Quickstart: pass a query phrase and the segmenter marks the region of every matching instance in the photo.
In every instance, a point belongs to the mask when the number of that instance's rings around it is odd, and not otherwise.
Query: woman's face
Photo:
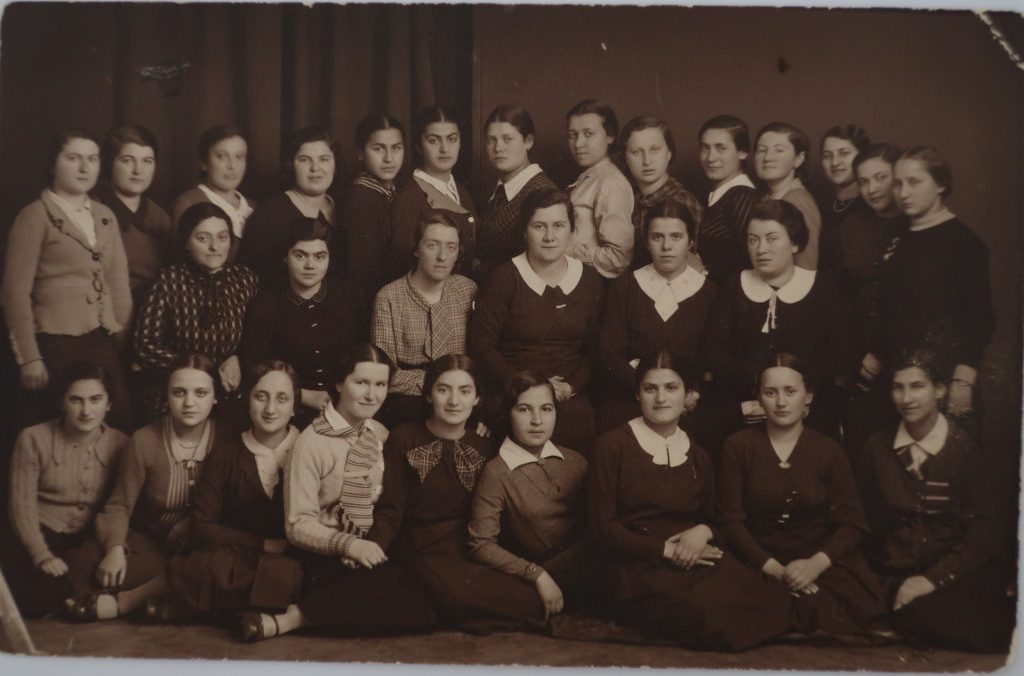
[[[731,134],[724,129],[707,129],[701,136],[699,147],[700,160],[702,168],[706,175],[713,183],[717,184],[732,178],[742,172],[742,162],[748,157],[748,153],[737,149],[735,142]]]
[[[486,148],[489,161],[501,174],[509,174],[527,166],[530,162],[528,154],[534,143],[533,134],[524,138],[515,126],[507,122],[493,122],[487,126],[486,135]]]
[[[316,288],[323,280],[329,268],[330,259],[328,247],[325,241],[321,239],[297,241],[290,249],[286,260],[290,279],[294,288],[307,290]]]
[[[648,235],[648,249],[651,255],[654,267],[659,274],[668,279],[672,279],[685,270],[687,263],[687,256],[690,246],[690,241],[685,223],[677,218],[653,218],[650,223]]]
[[[390,186],[399,172],[404,160],[404,143],[402,135],[398,129],[390,128],[375,131],[370,136],[366,144],[359,154],[359,159],[363,164],[367,172],[384,184]]]
[[[626,140],[625,151],[626,163],[631,174],[640,187],[657,185],[666,178],[672,155],[668,148],[662,131],[658,128],[649,128],[633,132]]]
[[[258,380],[249,395],[249,412],[254,430],[268,436],[275,434],[287,428],[294,413],[295,400],[293,383],[284,371],[269,371]]]
[[[100,164],[100,153],[98,145],[92,140],[78,137],[70,139],[66,142],[55,160],[53,168],[53,188],[56,193],[69,196],[84,196],[95,186],[99,174]]]
[[[806,153],[802,152],[798,154],[788,135],[781,132],[766,132],[758,138],[755,151],[755,167],[758,177],[771,184],[782,182],[791,178],[795,175],[796,169],[802,165],[806,158]]]
[[[855,180],[853,169],[853,162],[859,152],[850,140],[833,137],[829,137],[824,140],[822,147],[822,156],[821,161],[824,172],[829,180],[837,187],[847,186]]]
[[[946,387],[940,384],[936,384],[926,372],[918,367],[909,367],[895,372],[892,381],[892,399],[901,418],[908,424],[914,424],[937,414],[941,400],[946,396]]]
[[[375,415],[385,400],[388,388],[390,370],[388,365],[374,362],[359,362],[351,373],[340,383],[335,386],[338,393],[337,410],[350,424],[357,425]]]
[[[122,195],[133,197],[142,195],[151,185],[155,172],[156,164],[155,153],[152,147],[140,145],[135,143],[124,143],[112,163],[111,172],[111,178],[114,189]]]
[[[63,400],[63,407],[65,426],[76,433],[86,434],[99,428],[104,421],[107,413],[110,409],[110,402],[108,394],[102,382],[97,379],[85,379],[72,382],[65,393]]]
[[[588,113],[583,115],[574,116],[569,119],[568,126],[568,140],[569,148],[576,162],[581,169],[587,169],[608,156],[610,147],[614,141],[614,137],[608,135],[604,127],[602,116],[595,113]]]
[[[894,176],[893,171],[894,167],[883,159],[875,157],[863,161],[857,168],[857,180],[861,196],[871,207],[875,212],[882,214],[892,211],[896,204],[893,190]]]
[[[685,411],[686,399],[686,390],[683,380],[677,372],[671,369],[658,368],[649,370],[643,375],[638,394],[638,398],[643,416],[650,424],[655,426],[676,424]]]
[[[216,191],[229,192],[236,190],[243,179],[246,171],[247,151],[247,143],[241,136],[234,136],[217,141],[210,149],[206,161],[201,163],[201,167],[206,174],[205,182]]]
[[[204,423],[208,418],[216,401],[213,379],[204,371],[188,367],[178,369],[170,374],[167,390],[168,405],[171,418],[180,426],[186,428],[194,428]]]
[[[439,282],[448,278],[451,274],[458,259],[460,243],[458,230],[448,225],[435,223],[427,226],[423,233],[415,253],[417,260],[417,268],[430,279]]]
[[[794,267],[798,247],[793,243],[785,226],[775,220],[751,219],[748,226],[747,239],[748,254],[754,268],[763,279],[773,279],[786,274]]]
[[[461,370],[450,370],[441,374],[435,382],[427,396],[427,401],[433,406],[433,418],[446,425],[458,427],[465,424],[479,400],[474,379],[468,372]]]
[[[899,159],[896,164],[893,187],[895,197],[898,201],[901,211],[911,217],[919,217],[937,211],[943,207],[942,200],[945,189],[937,184],[922,161],[914,159]]]
[[[437,174],[444,174],[450,172],[455,165],[458,159],[461,141],[458,126],[452,122],[435,122],[427,125],[420,140],[420,144],[423,157],[424,168],[428,173]]]
[[[324,194],[328,189],[333,181],[335,168],[335,161],[334,154],[328,143],[322,140],[318,140],[302,144],[293,159],[294,180],[296,189],[304,194],[311,196],[319,196]]]
[[[803,377],[799,372],[787,367],[772,367],[764,371],[761,375],[758,399],[765,412],[769,425],[778,428],[790,428],[801,422],[805,417],[814,395],[808,391]]]
[[[199,267],[208,272],[217,272],[225,265],[231,244],[230,227],[227,222],[217,217],[209,217],[200,222],[193,230],[186,243],[187,250],[192,259]]]
[[[527,450],[538,453],[550,439],[553,433],[557,417],[557,412],[551,387],[547,385],[537,385],[520,394],[516,403],[510,412],[510,435],[513,441]]]
[[[565,255],[572,238],[572,233],[566,204],[556,204],[551,206],[537,209],[527,226],[526,235],[527,254],[530,259],[542,263],[549,263],[557,261]]]

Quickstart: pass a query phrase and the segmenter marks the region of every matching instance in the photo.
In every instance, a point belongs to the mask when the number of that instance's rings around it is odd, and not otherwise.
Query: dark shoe
[[[274,625],[274,633],[269,635],[265,635],[264,630],[264,626],[261,613],[253,612],[246,612],[241,615],[240,619],[241,633],[243,642],[251,643],[260,641],[277,636],[280,632],[280,628],[275,615],[269,615],[273,621]]]

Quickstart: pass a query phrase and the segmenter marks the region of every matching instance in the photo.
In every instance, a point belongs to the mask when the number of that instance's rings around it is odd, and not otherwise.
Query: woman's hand
[[[883,369],[883,364],[874,353],[867,353],[862,360],[858,375],[859,380],[861,385],[861,389],[868,390]]]
[[[482,438],[490,438],[492,435],[490,428],[486,426],[483,422],[478,422],[476,426],[476,434]]]
[[[704,274],[706,273],[706,268],[699,253],[694,249],[690,249],[687,253],[686,264],[698,272]]]
[[[973,407],[973,386],[964,380],[957,379],[953,379],[948,386],[947,405],[947,413],[951,415],[960,415],[965,414],[971,411]]]
[[[765,420],[766,416],[765,412],[758,400],[749,400],[741,403],[741,410],[745,423],[751,424],[761,422]]]
[[[359,564],[350,558],[343,556],[340,559],[341,564],[347,568],[355,570],[359,568]]]
[[[710,528],[703,524],[701,524],[670,537],[665,545],[674,544],[668,557],[672,563],[685,569],[689,569],[696,564],[713,534]]]
[[[924,576],[912,576],[904,581],[897,592],[893,608],[894,612],[898,610],[920,597],[931,593],[935,591],[935,587],[933,583]]]
[[[27,390],[32,391],[37,391],[46,387],[49,382],[49,378],[48,371],[43,360],[41,359],[23,364],[20,368],[20,378],[22,386]]]
[[[95,578],[102,587],[109,588],[115,588],[120,586],[123,582],[125,578],[127,570],[127,564],[125,552],[123,546],[118,545],[112,548],[104,557],[98,566],[95,574]]]
[[[763,565],[761,569],[764,573],[782,582],[785,574],[785,567],[774,558],[769,558]]]
[[[561,376],[555,376],[549,379],[555,391],[556,398],[559,403],[569,400],[573,395],[573,390],[570,384]]]
[[[331,397],[326,391],[320,390],[301,389],[301,404],[317,411],[321,411],[332,404]]]
[[[288,549],[288,540],[281,538],[268,538],[263,540],[262,552],[268,554],[282,554]]]
[[[225,360],[219,368],[219,372],[222,386],[226,392],[232,392],[236,390],[240,384],[241,380],[241,374],[240,363],[237,355],[232,355]]]
[[[535,586],[545,608],[545,621],[550,615],[556,614],[562,611],[564,606],[564,600],[562,591],[554,580],[547,571],[543,571],[535,581]]]
[[[69,569],[66,563],[60,557],[51,557],[38,564],[39,569],[46,574],[53,577],[60,577],[65,575],[68,573]]]
[[[347,557],[366,568],[371,569],[378,565],[388,560],[383,551],[377,543],[367,540],[357,538],[350,543],[347,553]]]
[[[791,561],[785,568],[782,580],[794,591],[804,591],[810,586],[814,584],[819,576],[831,566],[831,561],[827,555],[822,552],[819,552],[808,558]]]

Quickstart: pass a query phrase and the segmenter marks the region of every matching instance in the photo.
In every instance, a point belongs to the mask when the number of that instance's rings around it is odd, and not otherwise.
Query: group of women
[[[985,651],[1007,650],[1013,615],[978,437],[977,370],[993,327],[986,248],[944,203],[953,188],[951,169],[933,148],[874,144],[853,124],[828,130],[821,144],[822,166],[835,191],[817,203],[803,183],[810,141],[790,123],[769,123],[754,138],[735,116],[712,117],[698,132],[699,155],[711,192],[701,201],[667,173],[677,147],[666,121],[641,115],[620,128],[610,105],[587,99],[566,113],[569,148],[581,174],[563,193],[529,156],[537,134],[525,109],[501,105],[485,121],[487,156],[501,178],[480,211],[451,172],[459,158],[460,126],[436,105],[417,114],[411,139],[418,166],[399,186],[407,137],[390,115],[367,115],[355,132],[361,172],[342,194],[332,195],[337,148],[326,129],[302,129],[288,145],[283,162],[292,187],[256,205],[238,191],[246,170],[247,137],[228,125],[204,131],[198,146],[202,182],[176,199],[171,216],[146,196],[158,158],[157,139],[138,124],[114,129],[103,146],[83,129],[66,130],[57,138],[49,187],[17,216],[9,238],[1,301],[23,388],[24,428],[12,454],[9,541],[0,562],[27,616],[62,610],[83,621],[140,613],[151,620],[229,619],[252,641],[316,626],[347,634],[426,631],[442,625],[474,630],[557,627],[564,608],[602,615],[651,635],[709,649],[741,650],[793,632],[875,638],[895,632],[913,640]],[[101,164],[109,182],[96,190]]]

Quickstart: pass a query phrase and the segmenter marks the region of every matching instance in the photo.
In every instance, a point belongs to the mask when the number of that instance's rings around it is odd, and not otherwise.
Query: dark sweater
[[[262,286],[267,286],[287,278],[285,259],[289,248],[289,226],[294,220],[307,218],[283,191],[261,202],[247,220],[243,237],[239,245],[238,260],[256,273]],[[341,267],[342,261],[334,259],[334,240],[339,239],[336,231],[332,233],[330,268],[332,272]]]
[[[391,231],[385,283],[401,277],[413,269],[416,260],[414,256],[416,230],[422,218],[431,210],[442,210],[454,221],[458,228],[460,237],[460,256],[454,271],[461,274],[469,274],[475,258],[476,216],[471,194],[465,186],[458,185],[460,204],[456,205],[450,198],[443,196],[431,186],[429,195],[414,177],[398,190],[390,214]],[[454,210],[461,205],[461,211]]]
[[[683,205],[690,211],[694,221],[693,225],[696,230],[701,221],[704,209],[700,201],[677,180],[673,177],[669,176],[665,184],[651,195],[636,193],[631,218],[634,228],[634,245],[631,269],[636,270],[652,262],[647,243],[647,236],[648,232],[644,225],[644,221],[649,210],[658,203],[671,201]]]
[[[524,236],[520,222],[523,203],[528,195],[542,189],[557,189],[556,185],[545,173],[541,172],[531,178],[516,195],[512,200],[506,202],[494,211],[489,203],[483,212],[482,222],[477,239],[477,253],[482,269],[476,279],[481,280],[486,279],[486,275],[494,267],[525,251]]]
[[[391,232],[390,216],[395,194],[371,177],[363,175],[352,182],[337,206],[338,242],[331,243],[332,265],[337,265],[340,271],[349,282],[356,301],[359,323],[369,329],[369,320],[375,296],[388,280],[387,275],[390,265],[387,255]]]
[[[735,186],[727,191],[715,204],[706,208],[696,235],[696,249],[708,271],[710,279],[720,284],[732,275],[751,267],[750,260],[746,245],[746,226],[757,198],[755,189],[745,186]]]

